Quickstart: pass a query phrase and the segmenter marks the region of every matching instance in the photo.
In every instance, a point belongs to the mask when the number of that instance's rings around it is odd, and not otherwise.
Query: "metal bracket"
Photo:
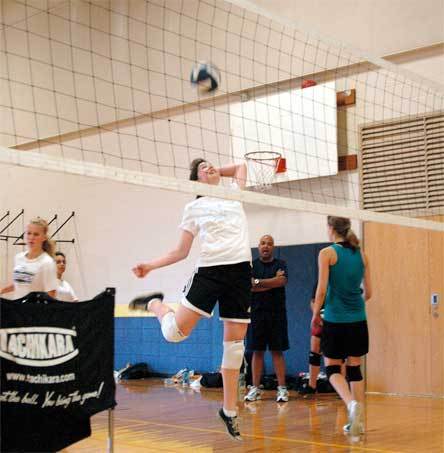
[[[25,214],[23,208],[22,211],[11,221],[0,231],[0,240],[8,241],[10,239],[14,239],[13,245],[17,245],[22,246],[27,245],[23,242],[18,241],[23,241],[24,235],[24,231],[20,236],[6,235],[1,234],[10,226],[20,217]],[[75,213],[74,210],[69,217],[63,222],[51,236],[50,239],[51,239],[65,226],[68,221],[74,217]],[[75,240],[74,238],[70,240],[55,240],[56,243],[70,243],[75,244]],[[48,223],[49,226],[59,217],[56,213]],[[9,210],[0,220],[1,223],[9,214]]]
[[[8,223],[0,232],[0,240],[3,240],[7,242],[9,239],[13,239],[17,240],[23,237],[23,235],[20,237],[1,234],[5,231],[17,220],[22,216],[24,215],[24,209],[22,209],[17,216],[16,216],[10,221]],[[5,215],[0,219],[0,223],[1,222],[10,215],[10,211],[7,211]]]
[[[66,224],[71,219],[75,216],[75,212],[73,210],[71,214],[67,219],[66,219],[52,235],[50,239],[52,239]],[[74,244],[75,243],[75,239],[74,238],[70,240],[56,240],[56,243],[70,243]]]

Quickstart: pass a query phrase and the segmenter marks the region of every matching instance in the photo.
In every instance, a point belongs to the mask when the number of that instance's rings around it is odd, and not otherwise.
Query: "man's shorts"
[[[284,351],[289,349],[289,345],[287,321],[286,312],[279,314],[263,313],[257,314],[253,313],[251,322],[247,334],[247,349],[253,351],[265,351],[267,348],[272,351]]]

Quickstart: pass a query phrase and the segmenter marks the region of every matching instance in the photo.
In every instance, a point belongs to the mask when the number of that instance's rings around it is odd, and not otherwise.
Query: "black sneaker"
[[[129,304],[129,310],[134,311],[136,310],[141,311],[147,311],[149,302],[154,299],[160,299],[162,302],[164,298],[164,294],[160,292],[153,292],[151,293],[147,293],[139,296],[133,299]]]
[[[228,433],[233,439],[238,440],[242,440],[242,438],[239,431],[238,422],[238,418],[237,416],[233,417],[229,417],[225,415],[225,414],[222,407],[218,413],[225,425]]]
[[[307,383],[303,385],[303,387],[299,390],[299,394],[305,397],[310,395],[314,395],[316,393],[316,389],[312,387]]]

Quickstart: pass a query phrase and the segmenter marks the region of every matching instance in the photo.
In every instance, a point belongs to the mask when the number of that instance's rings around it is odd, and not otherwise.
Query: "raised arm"
[[[150,272],[153,270],[170,265],[185,259],[188,255],[192,245],[194,238],[193,234],[190,232],[182,229],[178,246],[166,254],[149,262],[137,264],[132,270],[135,275],[139,278],[143,278]]]
[[[246,184],[247,174],[247,167],[245,163],[240,164],[233,164],[222,167],[218,169],[221,176],[224,177],[232,177],[236,182],[240,189],[244,189]]]

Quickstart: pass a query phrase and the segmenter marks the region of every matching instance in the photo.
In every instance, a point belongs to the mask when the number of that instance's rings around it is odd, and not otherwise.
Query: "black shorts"
[[[250,323],[251,293],[251,266],[249,262],[243,262],[234,264],[205,267],[198,268],[191,278],[184,291],[184,296],[181,304],[205,317],[211,317],[214,308],[217,302],[219,302],[219,312],[221,320],[227,320],[237,322]]]
[[[347,323],[333,323],[324,320],[321,341],[321,350],[325,357],[333,359],[343,359],[350,356],[355,357],[360,357],[366,355],[369,350],[369,339],[367,321],[363,321]]]
[[[268,349],[271,351],[284,351],[289,349],[288,330],[286,313],[279,314],[263,313],[257,314],[253,313],[251,322],[247,334],[247,344],[246,349],[253,351],[264,351]]]

